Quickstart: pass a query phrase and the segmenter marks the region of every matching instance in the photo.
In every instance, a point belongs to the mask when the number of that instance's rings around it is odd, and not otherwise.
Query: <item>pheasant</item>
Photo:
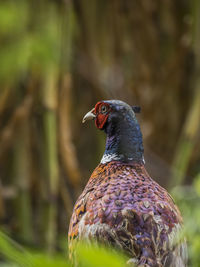
[[[152,267],[182,267],[187,266],[187,246],[185,240],[181,240],[178,237],[182,228],[182,217],[170,194],[150,177],[145,168],[143,143],[141,130],[135,114],[139,112],[139,108],[130,106],[123,101],[115,100],[107,100],[98,102],[93,109],[84,116],[83,121],[94,120],[97,128],[104,131],[107,135],[105,151],[100,163],[93,172],[85,188],[75,204],[70,223],[68,236],[69,246],[69,250],[72,257],[76,249],[76,244],[78,240],[96,241],[119,249],[126,253],[130,258],[128,262],[130,265]]]

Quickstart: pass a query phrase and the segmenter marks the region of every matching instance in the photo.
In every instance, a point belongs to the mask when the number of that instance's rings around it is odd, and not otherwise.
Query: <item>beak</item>
[[[86,114],[83,118],[82,123],[84,123],[88,120],[92,120],[96,118],[96,115],[92,112],[94,112],[95,108],[94,108]]]

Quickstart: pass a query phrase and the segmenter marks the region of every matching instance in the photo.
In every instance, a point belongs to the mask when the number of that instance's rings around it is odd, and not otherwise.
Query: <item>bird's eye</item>
[[[103,105],[101,108],[101,113],[106,113],[107,111],[107,106]]]

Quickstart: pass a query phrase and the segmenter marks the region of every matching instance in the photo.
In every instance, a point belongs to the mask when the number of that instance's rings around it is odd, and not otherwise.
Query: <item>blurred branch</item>
[[[59,132],[60,136],[59,140],[61,157],[62,162],[69,179],[70,184],[71,184],[77,191],[80,185],[81,177],[78,164],[75,148],[72,141],[71,122],[71,117],[72,119],[71,112],[71,79],[70,74],[66,74],[63,78],[59,96]]]
[[[10,98],[11,88],[9,87],[5,88],[3,88],[0,96],[0,114],[2,114],[6,107],[7,102],[11,99],[8,98]]]
[[[13,114],[5,127],[1,132],[0,137],[0,159],[5,156],[5,151],[12,146],[16,136],[16,130],[23,125],[24,121],[28,119],[31,109],[33,101],[33,99],[32,95],[28,94],[29,95],[25,96],[23,100],[21,105],[16,108]]]
[[[63,201],[64,207],[68,217],[68,219],[70,219],[73,208],[73,204],[74,204],[70,194],[70,192],[67,186],[66,185],[65,181],[61,178],[60,181],[60,193]]]

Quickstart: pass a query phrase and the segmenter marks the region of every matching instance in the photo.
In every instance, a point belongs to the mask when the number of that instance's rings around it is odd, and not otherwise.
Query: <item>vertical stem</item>
[[[176,181],[177,184],[180,184],[184,179],[190,160],[195,144],[197,141],[197,136],[200,129],[200,77],[199,79],[200,73],[200,54],[199,50],[200,44],[200,2],[195,0],[194,3],[193,13],[195,23],[194,26],[194,37],[193,35],[194,43],[194,49],[196,62],[196,66],[194,78],[194,91],[193,100],[184,125],[180,140],[177,147],[173,165],[173,175],[175,179],[172,179],[171,186],[174,186],[173,181]]]
[[[172,179],[171,186],[175,185],[173,181],[177,184],[181,184],[184,178],[190,161],[191,155],[195,145],[197,134],[200,128],[200,81],[199,83],[198,90],[196,90],[196,92],[193,98],[193,100],[192,105],[187,117],[179,143],[176,152],[173,165],[173,173],[174,179]]]
[[[61,48],[62,58],[66,61],[61,61],[62,65],[62,79],[59,97],[59,107],[58,111],[59,115],[59,140],[61,160],[65,170],[68,175],[70,184],[74,187],[76,193],[78,193],[81,177],[77,158],[76,154],[76,150],[73,141],[73,135],[71,130],[72,96],[72,92],[71,75],[70,71],[71,67],[71,56],[73,47],[72,44],[74,36],[74,27],[75,21],[73,7],[70,0],[65,6],[63,16],[62,27],[62,31],[61,33],[63,37],[62,39]],[[64,33],[67,32],[67,34]]]
[[[4,202],[2,194],[3,188],[2,190],[1,179],[0,181],[0,219],[4,217],[5,213],[5,209]]]
[[[29,189],[30,184],[29,153],[29,139],[28,122],[24,120],[24,124],[21,129],[18,135],[18,139],[15,147],[14,156],[14,177],[16,185],[19,191],[15,204],[16,204],[16,216],[18,217],[19,231],[19,236],[24,240],[30,242],[33,238],[32,225],[31,220],[32,222],[32,215],[31,217],[32,212],[30,194],[30,187]]]
[[[46,160],[48,177],[49,193],[49,201],[47,209],[48,215],[46,229],[46,238],[47,248],[49,252],[53,251],[55,247],[56,243],[57,227],[57,200],[59,179],[58,172],[57,144],[57,116],[56,112],[57,106],[57,85],[56,87],[57,79],[57,74],[55,70],[56,69],[52,69],[47,72],[46,83],[44,87],[43,96],[43,102],[45,107],[44,118],[44,125],[46,145]]]

